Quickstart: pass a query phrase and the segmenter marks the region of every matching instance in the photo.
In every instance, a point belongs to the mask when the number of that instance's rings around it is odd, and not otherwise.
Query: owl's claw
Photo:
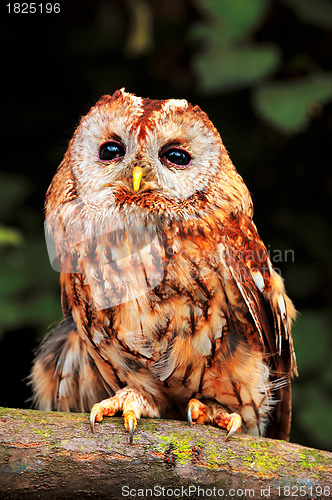
[[[227,430],[229,430],[229,432],[225,439],[226,442],[234,435],[237,430],[240,430],[242,422],[240,415],[234,413],[229,416],[231,417],[230,422],[227,427]]]
[[[135,428],[137,425],[137,421],[142,415],[147,416],[152,418],[159,417],[159,412],[158,408],[150,403],[145,397],[134,390],[129,388],[125,388],[118,391],[115,395],[96,404],[92,407],[90,415],[90,421],[91,431],[94,432],[95,422],[100,422],[103,420],[103,416],[114,416],[118,411],[123,411],[124,425],[129,434],[129,441],[132,445]]]
[[[188,407],[187,414],[188,421],[190,426],[192,426],[193,423],[192,418],[193,406],[189,403]]]
[[[129,438],[129,443],[132,444],[133,442],[134,425],[133,420],[130,420],[128,424]]]
[[[91,410],[90,417],[90,427],[93,434],[94,432],[94,428],[96,412],[97,411]]]
[[[124,425],[126,429],[129,433],[129,441],[131,445],[133,442],[133,435],[137,424],[137,420],[135,412],[133,410],[129,410],[125,412],[124,411],[123,417],[124,415]]]
[[[189,401],[187,415],[189,424],[191,425],[193,424],[193,420],[197,421],[197,423],[204,424],[209,422],[209,419],[207,414],[208,412],[208,407],[200,401],[196,399],[192,399]]]
[[[90,427],[93,434],[94,432],[95,421],[99,421],[98,422],[102,421],[103,418],[100,407],[100,404],[96,404],[92,407],[90,415]]]
[[[189,424],[192,425],[194,419],[199,424],[214,424],[229,431],[224,441],[227,441],[234,435],[236,431],[240,430],[242,422],[240,415],[236,413],[228,414],[217,402],[212,402],[209,406],[196,399],[192,399],[189,401],[187,415]]]
[[[124,421],[124,425],[126,429],[129,433],[129,439],[131,445],[133,442],[133,436],[137,423],[136,413],[132,410],[128,410],[123,413]],[[102,405],[103,402],[94,405],[91,411],[90,416],[90,425],[92,433],[94,433],[95,421],[101,422],[103,418],[103,410],[105,413],[105,405]],[[114,412],[108,412],[108,415],[112,414]],[[107,401],[109,400],[104,400]]]

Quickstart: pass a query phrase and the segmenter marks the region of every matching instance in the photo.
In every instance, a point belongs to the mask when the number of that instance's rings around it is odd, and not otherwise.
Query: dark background
[[[59,14],[9,13],[4,1],[1,6],[2,89],[1,109],[2,147],[0,185],[0,406],[29,407],[30,391],[24,380],[29,373],[34,350],[45,334],[61,317],[58,275],[49,265],[43,234],[43,198],[79,119],[102,94],[109,94],[122,87],[140,96],[154,98],[185,98],[205,110],[219,130],[234,163],[251,191],[255,207],[255,222],[276,266],[285,278],[286,287],[299,312],[299,317],[293,329],[300,376],[294,383],[292,440],[313,447],[332,450],[331,399],[331,241],[330,222],[331,212],[332,60],[332,2],[328,0],[146,0],[106,1],[61,0]]]

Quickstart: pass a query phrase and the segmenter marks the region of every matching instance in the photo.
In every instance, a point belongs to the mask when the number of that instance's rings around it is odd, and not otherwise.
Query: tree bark
[[[332,453],[316,450],[287,442],[236,434],[229,442],[225,442],[226,431],[214,427],[197,425],[190,427],[186,422],[166,420],[141,419],[136,429],[133,444],[129,445],[129,437],[124,428],[122,418],[107,418],[100,424],[96,423],[95,434],[90,433],[88,414],[49,412],[0,408],[0,498],[26,498],[31,499],[46,498],[67,499],[101,497],[113,499],[130,498],[236,498],[275,499],[295,497],[304,499],[315,498],[329,498],[332,492]]]

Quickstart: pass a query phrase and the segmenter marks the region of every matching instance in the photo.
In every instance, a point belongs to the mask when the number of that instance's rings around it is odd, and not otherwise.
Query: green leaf
[[[332,27],[332,4],[331,0],[283,0],[281,1],[297,13],[296,14],[303,22],[323,28],[327,28],[327,29]]]
[[[23,240],[22,235],[19,230],[12,228],[10,228],[0,225],[0,246],[8,244],[15,245],[16,245],[20,244]]]
[[[253,96],[253,105],[257,112],[267,121],[287,134],[293,134],[302,131],[307,127],[315,113],[320,106],[328,102],[332,99],[332,73],[313,75],[295,80],[284,82],[269,83],[256,90]]]
[[[222,0],[205,0],[202,6],[207,16],[210,20],[209,24],[198,23],[194,25],[190,32],[191,38],[196,40],[205,41],[213,46],[225,46],[231,43],[241,41],[256,28],[262,19],[266,11],[269,4],[269,0]]]
[[[240,47],[224,50],[210,49],[195,58],[194,65],[196,72],[199,76],[200,87],[202,91],[207,93],[215,91],[226,90],[235,90],[248,86],[270,74],[277,66],[279,62],[279,53],[276,47],[269,45],[257,45],[249,47]]]

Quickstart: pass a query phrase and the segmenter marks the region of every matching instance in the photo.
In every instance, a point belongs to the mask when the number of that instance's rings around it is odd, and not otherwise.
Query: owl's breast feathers
[[[81,265],[86,268],[82,274],[61,274],[63,304],[66,315],[73,318],[80,337],[107,391],[115,391],[125,386],[133,387],[150,397],[164,409],[193,397],[216,400],[232,411],[241,411],[244,425],[249,431],[261,433],[268,424],[270,436],[288,437],[290,416],[289,377],[297,369],[289,326],[295,313],[292,303],[286,296],[281,278],[272,268],[268,254],[251,219],[245,216],[224,217],[199,220],[177,221],[158,229],[155,239],[145,247],[136,243],[137,255],[131,256],[128,240],[133,241],[133,234],[120,235],[115,246],[108,238],[82,244],[79,251]],[[275,415],[269,423],[267,417],[273,406]],[[100,265],[86,266],[87,261]],[[283,401],[278,406],[274,401]]]

